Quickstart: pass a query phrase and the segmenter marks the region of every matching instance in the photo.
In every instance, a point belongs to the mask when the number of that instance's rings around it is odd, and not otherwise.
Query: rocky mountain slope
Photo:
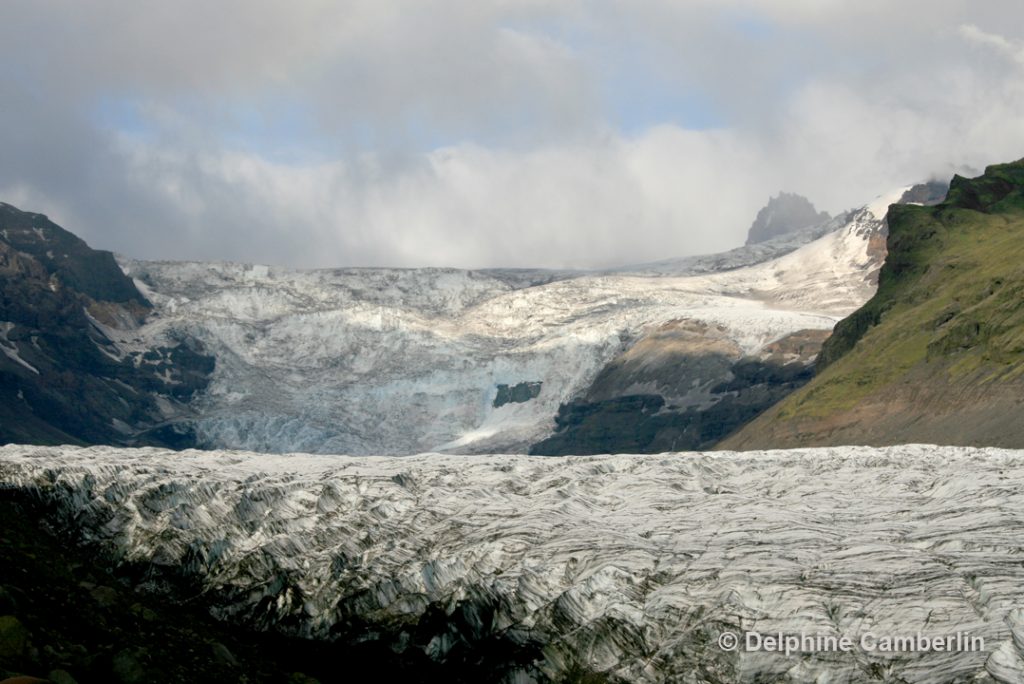
[[[723,443],[725,449],[837,444],[890,444],[919,441],[935,443],[1024,446],[1024,161],[989,167],[978,179],[954,178],[945,201],[935,206],[894,206],[889,209],[888,257],[880,275],[878,292],[866,305],[839,324],[821,352],[820,372],[814,380]]]
[[[213,363],[193,339],[169,339],[155,346],[136,345],[135,353],[127,354],[110,338],[130,338],[153,314],[151,305],[119,267],[111,253],[92,249],[84,242],[39,214],[23,212],[0,202],[0,442],[192,445],[187,428],[180,432],[172,426],[190,414],[186,404],[205,384]]]
[[[0,483],[49,506],[49,522],[104,550],[123,567],[119,577],[141,596],[184,586],[223,620],[293,636],[334,641],[336,662],[323,670],[343,682],[351,671],[346,644],[373,644],[389,659],[427,660],[451,681],[572,682],[1019,682],[1024,674],[1024,567],[1019,561],[1019,512],[1024,504],[1024,452],[946,447],[839,448],[767,453],[632,455],[551,459],[523,456],[345,457],[90,448],[0,447]],[[849,637],[968,635],[984,642],[971,649],[783,653],[719,648],[722,632]]]

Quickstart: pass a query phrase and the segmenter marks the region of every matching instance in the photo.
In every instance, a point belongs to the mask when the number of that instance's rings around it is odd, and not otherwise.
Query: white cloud
[[[0,81],[6,104],[0,111],[0,197],[48,213],[99,246],[150,258],[212,258],[312,265],[599,266],[725,249],[738,244],[758,208],[778,190],[799,191],[830,212],[850,207],[896,185],[1024,156],[1024,8],[1015,1],[917,0],[895,3],[818,0],[573,1],[515,0],[308,0],[291,3],[182,0],[175,4],[98,0],[87,8],[70,0],[9,0],[0,29]],[[716,126],[708,130],[687,130],[688,113],[654,108],[664,118],[619,130],[612,111],[644,110],[647,101],[694,102]],[[112,97],[135,103],[137,121],[118,134],[118,121],[96,121],[96,104]],[[273,120],[275,108],[298,110],[301,122],[283,118],[265,140],[238,121],[240,111]],[[285,163],[278,146],[301,152]]]
[[[751,157],[731,134],[686,131],[663,126],[632,140],[614,136],[521,151],[468,144],[439,149],[396,170],[383,170],[380,160],[372,156],[353,163],[292,166],[238,153],[192,155],[153,148],[139,142],[125,143],[124,152],[139,192],[147,192],[182,221],[155,242],[150,235],[122,237],[144,256],[187,258],[190,250],[208,247],[207,242],[244,244],[249,260],[288,261],[319,266],[341,265],[594,266],[661,258],[668,254],[723,250],[742,240],[742,227],[770,187],[766,182],[757,197],[747,197],[748,182],[736,182],[735,168],[751,165]],[[221,219],[225,205],[237,211],[234,222]],[[725,224],[735,230],[715,230]]]
[[[999,34],[987,32],[972,24],[964,24],[959,27],[961,35],[969,41],[992,48],[1019,65],[1024,67],[1024,45],[1010,40]]]

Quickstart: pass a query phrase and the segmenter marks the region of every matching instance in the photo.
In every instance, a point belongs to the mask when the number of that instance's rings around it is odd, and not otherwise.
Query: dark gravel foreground
[[[414,663],[380,647],[353,648],[254,633],[215,620],[206,613],[199,599],[188,600],[186,589],[167,597],[136,593],[127,571],[112,572],[99,550],[83,548],[45,524],[46,511],[41,503],[11,492],[0,492],[0,681],[23,674],[61,684],[96,682],[132,684],[168,682],[276,682],[295,684],[374,681],[429,682],[443,678],[438,666],[425,661]],[[461,681],[460,673],[443,672],[445,681]]]

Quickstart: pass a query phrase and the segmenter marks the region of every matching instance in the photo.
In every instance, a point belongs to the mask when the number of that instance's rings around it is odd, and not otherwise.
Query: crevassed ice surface
[[[105,332],[122,348],[143,350],[187,334],[202,341],[218,362],[209,388],[196,404],[196,430],[203,446],[276,452],[297,451],[363,454],[406,454],[427,451],[522,451],[551,432],[558,407],[587,388],[607,362],[648,330],[669,321],[692,320],[718,326],[748,354],[792,332],[808,329],[828,329],[872,295],[873,285],[865,275],[870,228],[878,226],[885,210],[864,208],[835,231],[783,257],[744,268],[699,277],[436,269],[361,269],[298,271],[266,266],[125,261],[122,265],[156,307],[156,313],[141,330]],[[497,385],[542,381],[539,397],[526,402],[493,407]]]
[[[886,448],[849,447],[768,452],[569,457],[423,455],[401,458],[164,451],[155,449],[0,447],[0,482],[46,495],[91,540],[113,544],[126,560],[178,568],[200,580],[216,615],[323,639],[352,620],[400,648],[417,648],[442,661],[454,643],[473,644],[499,637],[510,644],[536,644],[536,659],[507,673],[509,681],[558,679],[570,671],[603,673],[616,682],[865,682],[1022,681],[1024,639],[1024,451],[911,445]],[[792,654],[720,650],[715,643],[722,630],[842,636],[944,636],[964,632],[984,640],[985,649],[971,652],[868,652]],[[419,623],[430,610],[450,618]]]

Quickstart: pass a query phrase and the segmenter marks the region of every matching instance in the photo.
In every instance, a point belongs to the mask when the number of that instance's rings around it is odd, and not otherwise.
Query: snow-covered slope
[[[601,673],[614,682],[1019,682],[1024,675],[1024,565],[1020,561],[1020,511],[1024,510],[1024,451],[919,446],[817,449],[771,452],[551,458],[508,456],[345,457],[7,446],[0,449],[0,483],[55,503],[55,515],[88,539],[116,548],[121,560],[183,573],[200,582],[215,615],[316,638],[378,638],[397,650],[418,649],[453,666],[460,659],[491,658],[509,681],[525,682]],[[847,652],[777,653],[721,650],[717,640],[723,632],[849,637],[857,646]],[[862,648],[860,639],[918,635],[935,638],[964,633],[984,643],[968,651],[887,652]]]
[[[615,273],[593,274],[493,271],[355,269],[296,271],[263,266],[122,261],[159,313],[139,331],[108,331],[125,349],[149,347],[185,336],[197,338],[218,361],[211,385],[194,407],[200,416],[194,427],[202,444],[217,448],[363,454],[405,454],[426,451],[520,451],[550,433],[558,407],[588,387],[606,363],[654,327],[670,321],[689,320],[718,326],[748,354],[796,330],[830,329],[838,319],[861,305],[871,293],[869,245],[872,225],[876,234],[885,210],[864,210],[829,234],[785,256],[748,267],[696,277]],[[494,406],[498,386],[542,382],[538,396],[527,401]]]
[[[903,188],[845,216],[842,227],[779,257],[752,267],[717,273],[692,280],[697,287],[705,288],[710,292],[725,292],[748,296],[770,302],[777,307],[798,310],[814,310],[849,313],[851,302],[863,303],[874,293],[884,254],[884,236],[879,233],[880,224],[889,205],[897,200],[902,193]],[[873,248],[872,241],[881,243],[881,253]]]

